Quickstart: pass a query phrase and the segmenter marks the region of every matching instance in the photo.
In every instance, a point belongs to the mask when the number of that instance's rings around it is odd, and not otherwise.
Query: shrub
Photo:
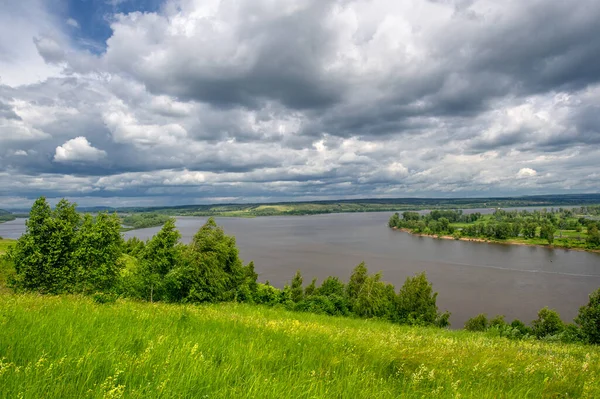
[[[469,331],[478,332],[486,331],[489,327],[489,323],[486,314],[480,314],[470,319],[465,323],[465,330]]]
[[[491,328],[496,327],[501,328],[507,325],[506,321],[505,320],[505,316],[503,315],[498,315],[489,321],[489,327]]]
[[[580,327],[583,340],[589,343],[596,344],[600,344],[600,288],[589,295],[589,301],[587,305],[581,307],[575,321]]]
[[[559,314],[555,311],[545,307],[538,312],[538,318],[532,322],[532,326],[533,334],[539,339],[549,336],[553,336],[558,334],[564,330],[564,324],[560,318]]]
[[[254,299],[257,304],[274,305],[280,303],[281,297],[281,290],[277,289],[278,288],[271,286],[268,282],[265,284],[257,284],[257,290]]]
[[[348,310],[343,298],[336,296],[329,297],[318,295],[313,295],[301,301],[294,306],[294,310],[336,316],[348,315]]]
[[[517,319],[516,319],[511,322],[510,326],[514,329],[515,329],[519,332],[521,336],[532,335],[532,332],[533,333],[531,328],[527,326],[521,321]]]

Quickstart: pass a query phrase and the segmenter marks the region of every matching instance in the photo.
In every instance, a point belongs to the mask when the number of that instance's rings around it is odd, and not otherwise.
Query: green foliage
[[[247,274],[238,255],[235,238],[225,235],[222,228],[217,225],[213,218],[209,218],[207,222],[199,229],[192,241],[182,252],[181,265],[174,269],[170,276],[172,291],[175,295],[173,299],[190,302],[212,302],[233,300],[237,298],[239,292],[247,280]]]
[[[313,278],[313,279],[310,284],[306,287],[304,293],[305,297],[307,297],[315,294],[316,290],[316,278]]]
[[[278,288],[271,286],[268,282],[265,284],[258,283],[256,292],[254,297],[256,304],[261,304],[273,306],[282,302],[282,292]]]
[[[584,341],[594,344],[600,344],[600,288],[589,295],[589,301],[587,305],[581,307],[575,321],[581,329],[581,335]]]
[[[596,225],[592,225],[588,230],[587,237],[587,243],[588,247],[594,248],[600,246],[600,233],[597,226]]]
[[[554,236],[556,229],[551,223],[546,223],[541,227],[540,234],[540,238],[545,239],[547,240],[550,245],[554,242]]]
[[[389,317],[393,310],[395,299],[394,287],[381,281],[381,274],[377,273],[373,275],[369,275],[365,263],[361,262],[353,271],[346,289],[346,295],[350,310],[359,317]]]
[[[481,332],[486,331],[489,327],[489,323],[486,314],[481,314],[469,319],[465,324],[464,328],[468,331],[475,332]]]
[[[497,315],[489,321],[489,327],[492,328],[496,327],[497,328],[502,328],[507,325],[506,321],[505,320],[505,316],[503,315]]]
[[[304,297],[303,283],[303,279],[300,271],[298,270],[294,276],[291,283],[291,300],[296,303],[300,302]]]
[[[95,220],[89,214],[84,216],[83,222],[73,239],[73,253],[71,257],[71,268],[76,274],[76,284],[75,291],[89,293],[97,291],[106,292],[112,289],[116,284],[123,266],[119,261],[122,254],[123,239],[120,233],[120,219],[115,215],[100,213]]]
[[[340,297],[344,297],[346,289],[344,284],[338,277],[328,276],[322,283],[320,287],[316,289],[316,294],[324,296],[332,296],[334,295]]]
[[[26,223],[26,231],[17,242],[16,246],[9,251],[9,256],[15,267],[16,274],[15,287],[19,289],[38,291],[44,293],[51,293],[72,292],[75,287],[76,272],[73,268],[72,257],[74,250],[74,240],[80,221],[80,217],[77,213],[74,205],[63,199],[57,205],[53,211],[44,197],[40,197],[32,206],[29,219]]]
[[[559,315],[556,311],[549,309],[545,307],[538,312],[538,318],[532,322],[532,330],[534,335],[539,339],[546,337],[557,335],[563,331],[564,325]]]
[[[439,317],[437,305],[436,306],[437,293],[433,292],[432,285],[428,280],[425,273],[421,273],[406,279],[397,296],[397,308],[395,318],[401,323],[415,325],[435,325]],[[444,316],[445,322],[442,320],[441,324],[447,324],[449,316]]]
[[[153,227],[157,226],[161,226],[170,219],[170,216],[164,214],[150,213],[136,213],[123,217],[123,224],[130,228],[137,229]]]
[[[17,289],[37,291],[44,293],[85,292],[107,291],[114,287],[119,276],[121,266],[119,261],[122,251],[122,238],[120,234],[120,222],[118,217],[101,213],[95,219],[87,214],[83,219],[76,211],[76,205],[64,200],[60,200],[53,211],[44,197],[40,197],[34,204],[31,210],[29,219],[26,223],[26,231],[8,255],[15,266],[16,276],[14,284]]]
[[[531,328],[521,321],[517,319],[516,319],[511,322],[510,326],[514,329],[516,329],[519,333],[519,337],[523,337],[529,335],[533,335],[533,332]]]

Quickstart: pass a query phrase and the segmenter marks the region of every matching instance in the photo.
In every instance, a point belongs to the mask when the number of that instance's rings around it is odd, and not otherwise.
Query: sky
[[[589,0],[217,0],[0,0],[0,208],[22,208],[42,194],[53,200],[64,197],[83,205],[141,206],[231,202],[259,202],[378,197],[473,197],[600,192],[600,1]]]

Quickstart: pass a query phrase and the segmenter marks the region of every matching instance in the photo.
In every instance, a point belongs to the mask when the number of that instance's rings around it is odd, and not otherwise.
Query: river
[[[460,328],[468,318],[480,313],[486,313],[490,316],[503,313],[509,321],[515,318],[528,322],[534,319],[539,309],[545,306],[558,310],[564,321],[570,321],[576,316],[579,307],[587,303],[588,294],[600,287],[600,254],[549,248],[468,242],[420,237],[389,229],[387,225],[391,212],[372,213],[352,213],[305,216],[280,216],[253,218],[215,218],[228,235],[235,235],[242,259],[246,262],[253,260],[261,281],[269,280],[272,284],[281,287],[291,279],[296,270],[301,270],[307,285],[314,276],[320,280],[332,274],[347,279],[355,266],[364,260],[371,272],[382,271],[384,280],[393,283],[398,288],[408,276],[424,270],[438,293],[438,308],[450,311],[453,327]],[[176,221],[184,242],[188,242],[207,218],[179,217]],[[0,236],[17,239],[24,230],[24,221],[20,219],[0,225]],[[137,236],[142,239],[150,238],[160,228],[151,228],[126,232],[125,237]]]

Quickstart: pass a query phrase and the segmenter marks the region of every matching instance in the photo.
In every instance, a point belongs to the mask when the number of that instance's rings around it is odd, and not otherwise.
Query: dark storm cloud
[[[133,63],[120,59],[129,44],[124,41],[138,36],[139,32],[131,33],[132,21],[124,16],[112,26],[116,31],[109,41],[106,58],[142,79],[151,92],[173,95],[181,99],[202,101],[220,107],[244,106],[259,109],[266,100],[277,100],[287,107],[301,109],[322,108],[339,101],[342,88],[338,83],[328,79],[321,69],[323,59],[331,49],[332,32],[328,32],[324,25],[333,1],[312,0],[305,2],[294,12],[282,15],[277,13],[271,5],[260,2],[242,2],[239,9],[232,10],[225,4],[220,5],[216,20],[222,18],[221,23],[227,24],[222,43],[214,33],[219,27],[215,26],[208,20],[198,21],[207,30],[199,34],[210,34],[208,38],[181,35],[174,37],[168,48],[164,48],[171,56],[158,61],[152,67],[141,59]],[[168,30],[168,21],[152,19],[151,23],[160,30]],[[235,25],[228,18],[234,12]],[[134,50],[133,56],[144,56]],[[183,12],[190,11],[184,4]],[[160,47],[167,43],[156,42]]]

